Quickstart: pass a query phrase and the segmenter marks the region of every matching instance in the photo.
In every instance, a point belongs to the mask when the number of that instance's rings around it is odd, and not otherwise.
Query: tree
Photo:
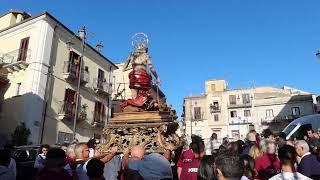
[[[13,145],[17,146],[26,145],[29,143],[28,140],[29,137],[31,133],[29,129],[27,128],[26,127],[24,123],[21,123],[21,124],[17,126],[13,134],[12,135],[12,141]]]

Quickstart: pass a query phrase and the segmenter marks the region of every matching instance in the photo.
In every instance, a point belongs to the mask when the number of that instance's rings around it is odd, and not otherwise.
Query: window
[[[71,143],[73,138],[72,139],[73,134],[72,133],[68,133],[59,131],[58,134],[57,144],[58,143],[62,144],[65,143]]]
[[[95,103],[94,118],[94,122],[102,124],[104,123],[105,113],[105,107],[101,102],[97,102]]]
[[[236,139],[240,139],[240,135],[239,130],[233,130],[231,131],[232,137],[232,138]]]
[[[244,116],[247,117],[251,117],[251,111],[249,110],[244,110]]]
[[[194,107],[194,119],[196,120],[200,120],[201,118],[201,107]]]
[[[77,76],[78,78],[80,71],[80,55],[73,51],[70,51],[69,56],[68,71],[69,72]]]
[[[220,115],[216,114],[214,116],[214,121],[217,121],[215,122],[219,121],[219,116]]]
[[[85,70],[84,68],[85,72],[89,73],[87,72],[89,72],[88,66],[85,66]]]
[[[230,111],[231,118],[237,117],[237,111]]]
[[[236,104],[236,95],[229,95],[229,103],[232,104]]]
[[[16,96],[20,95],[21,91],[20,93],[21,89],[21,83],[17,83],[16,86]]]
[[[214,103],[213,101],[213,108],[215,109],[219,109],[219,104],[216,100]]]
[[[250,102],[250,95],[248,94],[242,94],[243,105],[244,104],[249,104]]]
[[[267,109],[266,112],[266,117],[274,117],[273,110],[274,109]]]
[[[103,84],[105,81],[104,75],[104,71],[100,69],[98,69],[98,73],[97,86],[98,88],[103,89]]]
[[[300,116],[300,111],[299,107],[293,107],[292,109],[291,107],[292,113],[292,115],[295,116]]]
[[[21,39],[20,44],[18,55],[18,57],[17,61],[26,61],[28,50],[29,41],[30,37],[25,37],[27,38]]]
[[[76,95],[77,97],[76,91],[75,91],[71,89],[66,89],[65,92],[65,96],[63,106],[63,112],[71,116],[74,116],[75,115],[76,101]]]
[[[215,84],[211,84],[211,91],[214,91],[212,92],[216,91],[216,88]]]

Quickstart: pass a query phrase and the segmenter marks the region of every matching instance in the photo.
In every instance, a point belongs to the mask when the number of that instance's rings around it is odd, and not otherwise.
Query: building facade
[[[198,96],[190,96],[184,98],[184,118],[186,125],[186,133],[188,138],[192,134],[196,134],[201,136],[205,139],[209,139],[212,133],[216,133],[219,139],[226,137],[233,139],[244,139],[249,131],[253,129],[260,133],[265,129],[269,128],[276,132],[280,132],[287,124],[296,118],[315,113],[315,96],[309,93],[296,89],[288,87],[285,87],[281,89],[272,87],[259,87],[239,89],[229,90],[227,88],[227,84],[225,80],[209,80],[205,82],[205,94]]]
[[[76,138],[82,141],[86,141],[90,138],[102,136],[102,128],[110,116],[112,73],[118,67],[91,46],[85,43],[83,50],[81,44],[82,40],[73,32],[47,12],[42,13],[36,16],[31,16],[24,12],[14,11],[9,11],[0,17],[0,52],[1,70],[6,72],[5,83],[1,85],[1,120],[2,128],[0,134],[4,139],[9,140],[12,133],[19,124],[24,123],[31,132],[29,139],[32,144],[48,143],[49,144],[68,142],[73,141],[73,123],[76,116]],[[79,94],[78,108],[76,113],[77,86],[79,78],[81,83]],[[83,55],[83,63],[80,63],[81,59],[81,55]]]

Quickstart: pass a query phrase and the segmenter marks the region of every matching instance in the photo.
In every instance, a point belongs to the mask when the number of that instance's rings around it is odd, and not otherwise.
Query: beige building
[[[23,122],[31,132],[29,139],[32,144],[47,143],[51,144],[56,143],[70,142],[73,138],[73,125],[76,107],[77,87],[79,76],[81,81],[79,101],[76,125],[76,138],[82,141],[86,141],[90,138],[95,137],[100,137],[102,128],[107,121],[110,115],[111,89],[113,78],[112,72],[118,68],[112,62],[88,44],[84,44],[83,63],[80,63],[82,51],[81,44],[81,40],[78,36],[47,12],[32,16],[24,12],[14,11],[10,11],[0,16],[0,54],[1,70],[5,72],[1,80],[1,129],[0,133],[2,138],[10,141],[11,135],[17,126]]]
[[[229,90],[227,88],[227,84],[225,80],[209,80],[205,82],[205,95],[184,97],[184,118],[186,125],[186,133],[189,138],[191,134],[196,134],[201,136],[205,139],[209,139],[212,133],[216,133],[219,139],[227,137],[234,139],[244,139],[248,131],[254,128],[257,132],[261,133],[264,129],[269,128],[277,132],[281,131],[289,122],[298,117],[315,113],[315,96],[309,93],[296,89],[284,86],[282,89],[271,87],[259,87],[239,89]]]

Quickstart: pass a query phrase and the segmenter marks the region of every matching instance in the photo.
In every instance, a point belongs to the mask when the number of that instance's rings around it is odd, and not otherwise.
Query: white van
[[[305,137],[307,134],[307,130],[311,129],[311,128],[316,132],[319,127],[320,129],[320,114],[314,114],[312,115],[304,116],[297,119],[291,122],[282,132],[284,132],[286,135],[286,139],[304,139],[304,135]]]

